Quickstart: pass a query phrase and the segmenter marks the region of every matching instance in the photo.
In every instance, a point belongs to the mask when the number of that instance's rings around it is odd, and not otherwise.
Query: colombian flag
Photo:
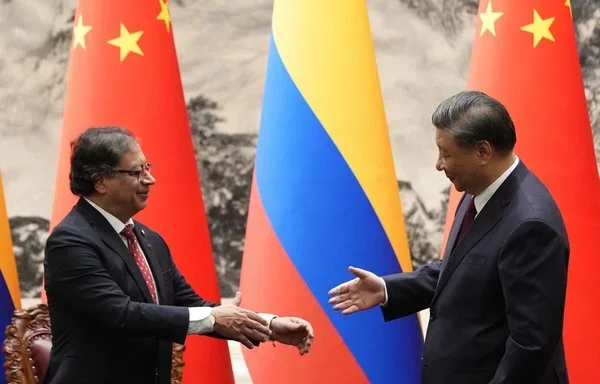
[[[4,341],[4,331],[10,322],[15,309],[20,309],[20,293],[16,266],[12,248],[12,242],[11,238],[8,218],[5,204],[2,180],[0,173],[0,332],[0,340]],[[4,373],[0,377],[0,384],[6,383]],[[4,362],[3,353],[0,357],[0,368]]]
[[[418,383],[423,337],[416,315],[385,324],[377,309],[346,317],[330,309],[328,293],[330,288],[353,277],[347,272],[348,265],[362,267],[380,275],[412,270],[377,70],[365,1],[275,0],[262,114],[258,141],[241,277],[241,289],[246,307],[281,315],[301,316],[311,322],[315,330],[315,341],[312,352],[301,358],[294,348],[265,346],[252,350],[244,350],[244,356],[254,383],[373,382]]]

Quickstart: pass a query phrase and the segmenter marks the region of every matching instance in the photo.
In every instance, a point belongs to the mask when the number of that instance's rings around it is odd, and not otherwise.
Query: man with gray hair
[[[163,238],[150,228],[132,218],[146,207],[151,187],[156,181],[151,173],[151,167],[134,136],[127,130],[115,127],[89,128],[75,140],[72,147],[70,185],[72,193],[80,197],[78,203],[54,229],[47,240],[45,252],[45,282],[52,332],[52,347],[45,383],[93,384],[144,383],[166,384],[171,383],[172,342],[184,344],[187,335],[196,334],[235,340],[250,348],[268,340],[296,346],[302,355],[310,350],[313,338],[312,326],[304,319],[261,314],[239,307],[241,299],[239,292],[233,305],[220,305],[203,300],[189,285],[179,271]],[[187,364],[211,364],[188,360]]]
[[[422,363],[422,384],[551,384],[568,382],[562,336],[569,250],[569,243],[561,214],[548,190],[514,153],[516,141],[515,127],[507,110],[500,102],[481,92],[469,91],[452,96],[439,105],[431,118],[436,129],[435,140],[440,153],[435,167],[444,173],[459,192],[464,192],[456,212],[442,261],[434,261],[413,272],[380,277],[368,271],[353,267],[348,268],[357,277],[330,290],[332,308],[348,314],[380,306],[385,322],[431,308]]]

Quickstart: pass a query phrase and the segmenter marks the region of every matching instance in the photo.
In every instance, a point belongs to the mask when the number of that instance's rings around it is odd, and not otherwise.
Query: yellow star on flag
[[[141,38],[144,32],[140,31],[130,33],[122,22],[120,25],[120,36],[108,41],[108,44],[115,46],[120,48],[120,61],[122,62],[127,57],[130,52],[143,56],[143,53],[138,44],[139,39]]]
[[[571,0],[566,0],[564,4],[564,5],[568,7],[572,18],[572,13]]]
[[[171,18],[167,2],[162,0],[159,0],[161,11],[159,15],[157,16],[157,20],[162,21],[164,21],[167,32],[170,32],[171,20]]]
[[[535,8],[533,14],[533,23],[525,26],[521,27],[521,30],[528,32],[533,34],[533,44],[534,48],[538,45],[541,40],[545,38],[553,42],[555,41],[553,36],[551,32],[550,33],[550,28],[555,18],[553,17],[546,19],[542,19]]]
[[[85,39],[86,34],[89,33],[92,27],[83,24],[83,17],[80,13],[77,22],[73,29],[73,48],[74,50],[77,46],[81,46],[83,50],[86,48],[86,44]]]
[[[481,37],[487,30],[494,36],[496,36],[495,23],[503,14],[502,12],[494,12],[492,8],[492,0],[489,0],[485,12],[480,13],[479,17],[480,16],[482,23],[480,34]]]

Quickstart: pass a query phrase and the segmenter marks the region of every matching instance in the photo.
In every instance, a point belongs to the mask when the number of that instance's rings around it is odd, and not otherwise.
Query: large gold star
[[[485,12],[480,13],[480,17],[482,21],[481,31],[479,32],[481,37],[487,30],[494,36],[496,36],[495,23],[503,14],[502,12],[494,12],[492,8],[492,0],[489,0]]]
[[[533,14],[533,23],[525,26],[521,27],[521,30],[528,32],[533,34],[533,46],[536,47],[543,38],[547,39],[553,42],[555,41],[553,36],[550,31],[550,27],[552,24],[555,18],[553,17],[546,19],[542,19],[535,8]]]
[[[86,34],[89,33],[92,27],[83,24],[83,17],[80,13],[77,22],[73,29],[73,48],[74,50],[77,46],[81,46],[83,50],[86,48],[86,44],[85,39]]]
[[[566,0],[564,4],[564,5],[568,7],[572,18],[572,13],[571,0]]]
[[[127,57],[130,52],[143,56],[143,53],[138,44],[139,39],[141,38],[144,32],[140,31],[130,33],[122,22],[120,25],[120,36],[108,41],[108,44],[115,46],[120,48],[120,60],[121,62]]]
[[[159,15],[157,16],[157,20],[162,21],[164,21],[167,32],[170,32],[171,20],[171,18],[167,2],[162,0],[159,0],[161,11]]]

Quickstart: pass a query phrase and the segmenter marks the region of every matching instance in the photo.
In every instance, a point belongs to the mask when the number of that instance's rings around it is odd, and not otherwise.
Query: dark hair
[[[439,105],[432,116],[432,124],[439,129],[449,129],[457,145],[463,148],[471,148],[478,142],[482,140],[489,142],[492,147],[501,153],[507,153],[513,150],[516,143],[516,136],[514,124],[506,108],[497,100],[482,92],[476,91],[464,91],[448,98]]]
[[[96,174],[110,175],[114,173],[113,168],[117,166],[123,155],[130,151],[138,142],[131,132],[126,129],[117,127],[92,127],[85,131],[71,143],[72,155],[71,153],[70,187],[72,194],[80,196],[89,196],[95,192],[94,182],[92,176]]]

